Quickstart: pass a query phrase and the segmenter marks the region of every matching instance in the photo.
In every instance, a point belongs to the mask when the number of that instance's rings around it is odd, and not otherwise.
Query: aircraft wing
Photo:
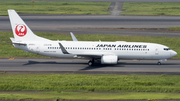
[[[97,53],[99,52],[95,53],[87,53],[75,54],[78,56],[91,57],[100,57],[104,55],[101,53]]]
[[[91,52],[92,53],[84,52],[84,53],[76,53],[75,55],[77,55],[77,56],[83,56],[83,57],[100,57],[103,56],[103,53],[102,52],[94,52],[94,53]],[[65,54],[72,54],[72,53],[67,52],[67,51],[60,42],[59,44],[63,53]],[[74,54],[74,53],[73,54]]]

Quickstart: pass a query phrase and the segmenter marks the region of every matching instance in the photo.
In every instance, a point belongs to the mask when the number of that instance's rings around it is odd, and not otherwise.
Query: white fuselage
[[[168,59],[178,54],[175,51],[171,50],[166,46],[158,44],[153,43],[133,42],[102,42],[82,41],[54,41],[38,42],[34,41],[32,42],[24,42],[28,45],[18,45],[14,44],[14,46],[27,52],[30,52],[46,56],[54,57],[69,58],[91,58],[91,56],[87,56],[88,53],[93,54],[102,54],[102,56],[105,55],[113,55],[118,56],[118,59],[158,59],[156,60],[164,59]],[[59,47],[59,43],[61,43],[69,54],[64,54],[62,51],[60,45]],[[81,56],[78,57],[77,54],[86,54],[86,56],[85,57]],[[98,55],[97,58],[99,58]]]

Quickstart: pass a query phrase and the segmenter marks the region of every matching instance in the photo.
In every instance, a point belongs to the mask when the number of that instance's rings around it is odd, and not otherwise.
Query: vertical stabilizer
[[[16,12],[15,10],[8,10],[9,17],[13,33],[14,37],[16,41],[46,41],[49,40],[38,36],[34,34],[31,30],[21,18]]]

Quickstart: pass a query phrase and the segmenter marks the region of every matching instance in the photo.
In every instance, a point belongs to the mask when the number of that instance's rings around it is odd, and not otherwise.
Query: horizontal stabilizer
[[[23,45],[28,45],[25,43],[13,43],[11,44]]]
[[[17,41],[13,38],[10,38],[12,42],[12,44],[24,45],[28,45],[25,43]]]

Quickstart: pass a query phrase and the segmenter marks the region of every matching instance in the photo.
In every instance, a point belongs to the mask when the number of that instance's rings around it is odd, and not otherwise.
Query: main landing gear
[[[158,62],[157,65],[161,65],[161,62]]]
[[[94,59],[93,59],[89,61],[88,64],[90,66],[92,66],[94,63]]]

